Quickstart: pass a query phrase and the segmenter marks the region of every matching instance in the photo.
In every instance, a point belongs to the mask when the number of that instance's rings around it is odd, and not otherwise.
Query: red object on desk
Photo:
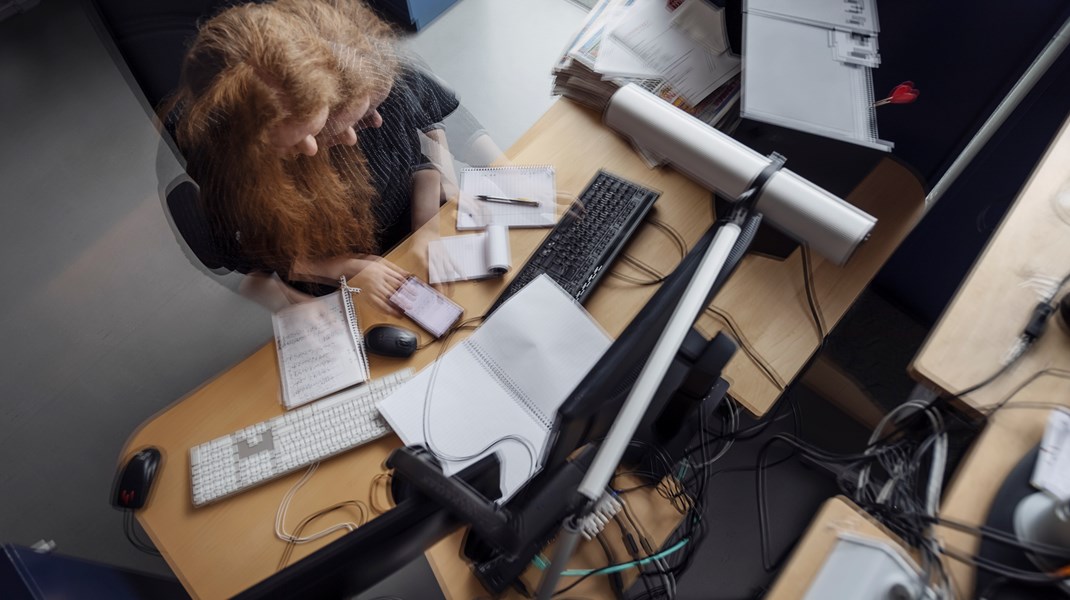
[[[887,98],[878,101],[874,103],[874,107],[886,104],[904,104],[911,103],[916,100],[920,93],[911,80],[900,84],[895,87]]]

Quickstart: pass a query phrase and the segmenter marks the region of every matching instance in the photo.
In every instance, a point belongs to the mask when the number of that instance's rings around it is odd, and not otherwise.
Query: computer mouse
[[[417,349],[419,338],[415,332],[396,325],[376,325],[367,330],[365,334],[365,344],[368,352],[387,357],[406,358],[412,355]]]
[[[1061,299],[1058,304],[1059,321],[1065,331],[1070,332],[1070,293],[1066,293]]]
[[[113,494],[112,502],[116,507],[126,509],[140,509],[145,505],[161,461],[161,453],[156,447],[147,447],[140,450],[132,456],[122,468],[118,476]]]

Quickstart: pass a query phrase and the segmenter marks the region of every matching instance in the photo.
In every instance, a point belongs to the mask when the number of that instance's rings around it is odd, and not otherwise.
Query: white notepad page
[[[611,341],[585,310],[551,279],[543,274],[500,306],[473,335],[420,372],[379,405],[380,412],[406,445],[424,444],[442,461],[445,473],[454,474],[490,452],[498,452],[502,463],[503,500],[511,496],[536,472],[557,408],[607,349]]]
[[[832,30],[804,23],[788,21],[755,13],[745,13],[744,66],[741,112],[744,117],[846,141],[885,151],[890,150],[894,144],[878,138],[875,114],[871,71],[868,67],[840,62],[835,59],[830,41]]]
[[[273,314],[272,318],[281,382],[282,404],[288,409],[299,406],[350,386],[367,381],[369,373],[360,332],[351,330],[341,291],[284,308]]]
[[[485,232],[469,235],[451,236],[432,240],[428,246],[428,254],[429,282],[433,284],[486,278],[500,276],[507,272],[511,266],[511,255],[507,228],[501,224],[487,227]]]
[[[876,0],[748,0],[746,6],[747,13],[761,13],[786,20],[808,23],[820,27],[871,35],[877,34],[879,29]]]
[[[505,167],[464,168],[459,175],[460,195],[458,209],[457,230],[482,229],[489,225],[503,225],[507,227],[552,227],[556,221],[556,194],[553,166],[509,166]],[[538,206],[487,202],[476,199],[478,195],[538,201]]]

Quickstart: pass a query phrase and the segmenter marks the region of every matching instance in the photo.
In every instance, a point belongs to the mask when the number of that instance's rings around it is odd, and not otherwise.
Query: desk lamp
[[[980,590],[985,597],[1000,598],[1026,598],[1041,600],[1070,597],[1070,583],[1065,579],[1052,586],[1036,585],[1050,574],[1057,573],[1070,561],[1070,503],[1040,491],[1032,484],[1032,478],[1041,450],[1038,444],[1023,456],[1002,482],[994,498],[984,523],[992,531],[1009,532],[1009,540],[988,536],[981,539],[976,554],[977,560],[989,565],[1000,566],[1001,570],[977,569],[974,581],[975,589]],[[1019,583],[1004,573],[1007,569],[1029,578],[1029,582]]]
[[[1034,492],[1021,500],[1017,505],[1014,512],[1014,530],[1019,540],[1032,545],[1047,545],[1065,549],[1070,553],[1070,501],[1058,501],[1045,492]],[[1065,566],[1065,560],[1056,561],[1039,554],[1029,553],[1029,557],[1038,568],[1045,572],[1054,572]],[[1064,580],[1061,584],[1065,591],[1070,592],[1070,581]]]
[[[765,157],[631,83],[613,94],[604,115],[605,124],[633,141],[645,151],[670,164],[700,184],[737,200],[732,216],[717,231],[628,396],[578,488],[581,509],[565,520],[550,566],[546,568],[537,598],[550,600],[561,574],[560,566],[567,563],[579,540],[581,522],[602,496],[671,363],[740,238],[741,226],[753,212],[761,212],[772,224],[840,266],[846,262],[858,246],[869,236],[876,219],[782,167],[785,159],[777,155]]]

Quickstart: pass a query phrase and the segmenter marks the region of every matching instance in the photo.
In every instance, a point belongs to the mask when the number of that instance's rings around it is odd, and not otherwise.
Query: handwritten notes
[[[282,403],[287,409],[299,406],[334,392],[367,380],[369,374],[355,346],[361,340],[359,332],[350,332],[341,295],[338,292],[286,308],[275,313],[272,318],[282,386]]]

